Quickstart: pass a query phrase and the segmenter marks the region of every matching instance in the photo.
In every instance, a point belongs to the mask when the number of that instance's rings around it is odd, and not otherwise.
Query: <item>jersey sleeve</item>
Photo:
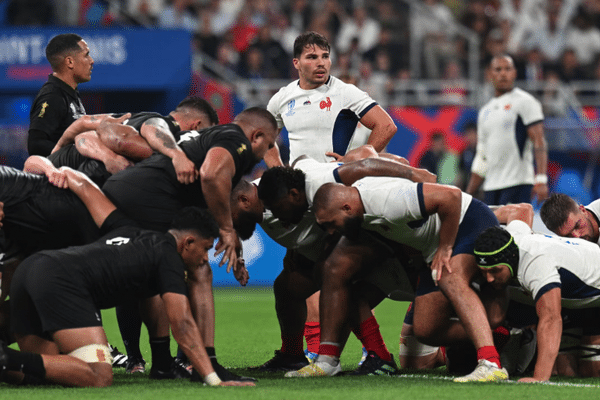
[[[561,287],[561,281],[560,276],[556,267],[556,261],[549,255],[542,254],[523,264],[520,260],[520,268],[524,268],[519,273],[519,281],[524,288],[529,292],[536,302],[543,294],[556,287]]]
[[[210,148],[220,147],[223,148],[229,152],[233,158],[236,170],[236,175],[248,173],[250,168],[254,165],[252,150],[250,144],[239,136],[235,135],[225,134],[217,137],[217,139],[211,144]]]
[[[269,102],[268,101],[267,110],[275,117],[279,129],[283,128],[284,124],[282,117],[281,119],[280,106],[280,96],[281,90],[274,95],[273,95]]]
[[[340,182],[337,172],[337,168],[342,164],[337,162],[331,163],[321,163],[313,159],[307,158],[301,160],[296,163],[294,168],[302,170],[305,174],[306,177],[305,182],[305,191],[309,205],[312,206],[314,196],[316,192],[323,184],[328,183]]]
[[[172,245],[165,243],[161,246],[165,247],[161,251],[162,256],[159,261],[158,276],[158,288],[161,295],[165,293],[174,293],[186,295],[188,294],[185,276],[186,267],[176,250]]]
[[[527,126],[543,121],[544,117],[541,103],[531,95],[528,95],[528,97],[523,99],[520,104],[519,114],[521,117],[525,126]]]
[[[350,84],[345,87],[344,94],[344,108],[350,110],[356,114],[359,119],[360,119],[372,108],[378,105],[367,93],[359,89],[355,86]]]
[[[486,137],[483,125],[482,116],[482,111],[478,112],[477,129],[477,140],[476,151],[474,159],[472,163],[471,172],[485,178],[487,170],[487,164],[485,152],[485,145]]]
[[[67,109],[68,106],[65,102],[63,98],[52,93],[48,93],[39,97],[36,102],[32,107],[30,114],[30,125],[29,130],[36,130],[41,131],[49,135],[55,132],[59,127],[68,110]]]

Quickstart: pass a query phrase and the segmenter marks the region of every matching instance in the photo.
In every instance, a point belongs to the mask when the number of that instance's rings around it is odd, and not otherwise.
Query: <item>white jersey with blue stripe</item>
[[[368,94],[353,85],[345,83],[331,75],[329,81],[315,89],[307,90],[301,89],[297,80],[280,89],[269,101],[267,108],[276,118],[279,128],[286,127],[288,133],[290,152],[290,163],[303,154],[321,162],[333,161],[333,159],[325,156],[325,152],[332,151],[342,155],[348,152],[350,143],[356,147],[365,144],[357,140],[352,140],[358,121],[373,107],[378,104]]]
[[[516,220],[508,224],[506,228],[513,237],[519,249],[519,265],[517,273],[517,278],[522,288],[536,301],[545,293],[554,288],[561,287],[562,306],[566,308],[584,308],[600,306],[600,248],[597,244],[581,239],[566,238],[538,233],[534,233],[528,225],[522,221]]]
[[[423,193],[423,184],[414,182],[401,178],[375,177],[366,177],[357,181],[353,185],[359,192],[365,211],[362,227],[369,230],[374,231],[389,239],[412,247],[421,252],[428,263],[432,260],[439,244],[439,236],[441,221],[437,214],[430,215],[426,214]],[[472,196],[462,192],[460,222],[462,222],[465,214],[471,203]]]
[[[478,157],[482,158],[486,166],[485,179],[483,185],[483,190],[488,191],[502,189],[519,185],[534,183],[534,165],[533,142],[528,138],[527,129],[530,125],[540,122],[544,119],[541,103],[530,94],[518,88],[514,89],[500,96],[495,97],[482,107],[478,114],[477,127],[477,134],[478,138],[477,149]]]

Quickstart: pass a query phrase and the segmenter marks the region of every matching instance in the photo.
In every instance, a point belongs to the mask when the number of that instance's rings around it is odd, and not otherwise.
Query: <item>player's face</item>
[[[498,290],[506,287],[511,277],[510,270],[508,266],[504,264],[499,265],[491,268],[485,268],[479,267],[486,281],[491,284],[494,288]]]
[[[260,129],[254,132],[251,143],[252,147],[252,151],[257,161],[262,160],[268,150],[274,147],[277,134],[276,130],[270,126],[264,126]]]
[[[289,194],[274,202],[269,207],[274,216],[280,220],[282,224],[286,227],[292,224],[297,224],[301,222],[308,207],[307,203],[300,200],[302,200],[297,191],[293,194]]]
[[[204,238],[193,234],[193,241],[186,241],[181,256],[189,270],[193,270],[208,263],[208,252],[213,246],[214,238]]]
[[[78,43],[82,51],[77,52],[73,54],[73,70],[74,78],[77,83],[81,83],[90,81],[93,67],[94,61],[90,54],[90,50],[87,44],[83,39]]]
[[[557,229],[556,234],[560,236],[574,238],[581,238],[593,242],[597,242],[599,237],[599,233],[597,228],[595,228],[590,216],[583,206],[580,205],[576,212],[571,212],[562,226]]]
[[[307,90],[316,88],[326,83],[329,78],[331,63],[329,51],[318,46],[314,45],[309,45],[304,48],[299,58],[294,58],[293,61],[294,67],[298,70],[300,87]]]
[[[516,70],[512,61],[512,59],[505,57],[494,59],[491,65],[491,72],[492,82],[498,95],[512,90],[516,76]]]
[[[336,232],[340,233],[350,239],[356,239],[360,232],[362,221],[362,217],[359,215],[352,215],[342,207],[336,209],[320,210],[315,214],[317,223],[328,233],[332,234]]]

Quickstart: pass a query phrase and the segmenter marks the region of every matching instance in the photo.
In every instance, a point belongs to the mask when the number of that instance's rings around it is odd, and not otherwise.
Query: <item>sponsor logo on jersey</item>
[[[294,109],[295,107],[295,99],[294,99],[290,101],[289,101],[287,105],[288,110],[286,114],[284,115],[289,116],[296,114],[295,113]]]
[[[125,244],[127,244],[130,240],[130,238],[120,237],[116,237],[111,239],[106,240],[106,244],[109,245],[114,245],[119,246]]]
[[[84,114],[78,112],[75,104],[74,103],[70,103],[70,108],[72,112],[73,116],[74,119],[78,119],[84,115]]]
[[[329,112],[332,104],[330,97],[326,97],[326,100],[322,100],[319,105],[321,109],[324,109]]]
[[[309,99],[308,99],[302,104],[306,106],[308,105],[311,105],[311,103]]]
[[[41,106],[42,108],[39,114],[38,113],[38,118],[43,118],[45,114],[46,108],[47,108],[49,104],[46,102],[44,102]]]

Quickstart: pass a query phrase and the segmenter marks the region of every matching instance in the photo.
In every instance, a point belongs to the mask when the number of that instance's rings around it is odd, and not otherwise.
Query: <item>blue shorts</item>
[[[472,199],[471,203],[468,208],[459,227],[455,241],[452,256],[460,254],[473,254],[475,239],[485,230],[490,227],[499,225],[497,218],[488,206],[476,199]],[[428,268],[421,268],[417,285],[415,296],[421,296],[439,290],[439,286],[436,286],[431,276],[431,270]]]
[[[502,189],[487,191],[484,192],[484,200],[487,205],[500,205],[524,203],[531,203],[531,196],[533,185],[527,184],[525,185],[519,185]]]

